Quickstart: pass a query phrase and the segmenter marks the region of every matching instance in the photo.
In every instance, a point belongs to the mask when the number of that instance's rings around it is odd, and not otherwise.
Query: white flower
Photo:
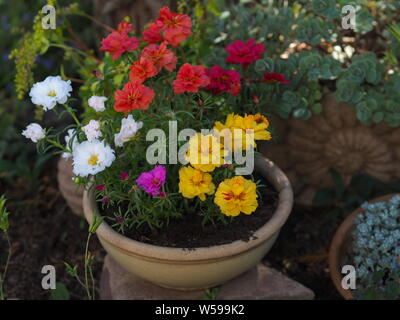
[[[35,123],[30,123],[24,131],[22,131],[22,135],[36,143],[37,142],[45,137],[45,131],[39,124]]]
[[[142,128],[143,124],[142,122],[137,122],[133,119],[132,115],[130,115],[126,118],[122,119],[120,132],[114,135],[114,141],[116,146],[120,147],[126,142],[133,138],[136,134],[138,130]]]
[[[105,109],[105,101],[107,101],[107,98],[103,96],[92,96],[92,97],[88,99],[88,105],[98,112],[103,112]]]
[[[74,129],[70,129],[67,131],[67,135],[65,137],[66,147],[68,150],[68,151],[63,153],[62,156],[64,158],[70,158],[72,155],[72,153],[77,145],[78,145],[78,141],[76,135],[76,130]],[[72,137],[74,139],[71,141]]]
[[[92,141],[97,139],[101,137],[102,135],[101,131],[100,130],[100,122],[95,120],[90,120],[88,124],[82,127],[83,131],[84,131],[87,137],[88,141]]]
[[[115,159],[114,151],[111,147],[107,145],[102,141],[95,140],[93,141],[85,141],[81,143],[76,146],[73,152],[73,170],[74,174],[84,177],[90,174],[93,175],[104,170],[105,168],[110,166]]]
[[[52,109],[58,103],[62,104],[66,103],[72,89],[70,80],[66,81],[62,80],[60,76],[48,76],[44,81],[35,83],[31,89],[29,94],[33,103],[37,105],[41,105],[45,111]]]

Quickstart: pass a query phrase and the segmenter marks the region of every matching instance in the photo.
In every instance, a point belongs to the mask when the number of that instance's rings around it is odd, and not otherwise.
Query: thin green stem
[[[85,250],[85,287],[89,300],[95,299],[92,297],[89,286],[88,274],[89,256],[88,258],[89,250],[89,244],[91,236],[91,234],[90,232],[87,238]]]
[[[80,122],[74,113],[72,109],[72,107],[71,109],[68,105],[64,104],[62,105],[65,107],[67,111],[71,116],[79,127],[81,124]]]
[[[62,145],[56,141],[48,138],[46,138],[46,141],[52,144],[58,148],[63,149],[61,150],[66,151],[63,145]]]

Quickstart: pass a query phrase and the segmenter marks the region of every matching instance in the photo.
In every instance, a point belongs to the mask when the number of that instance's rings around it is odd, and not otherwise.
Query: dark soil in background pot
[[[123,236],[142,242],[160,246],[192,249],[200,247],[208,247],[218,245],[227,244],[239,240],[248,241],[253,238],[253,234],[267,222],[275,212],[278,205],[278,193],[260,177],[256,177],[266,186],[260,189],[262,196],[259,206],[254,213],[247,215],[242,213],[230,221],[230,217],[226,217],[228,222],[226,225],[216,220],[214,225],[209,223],[203,227],[202,225],[203,217],[195,212],[186,214],[181,218],[171,219],[168,225],[155,231],[150,229],[146,223],[133,230],[128,230]],[[114,217],[113,213],[116,209],[108,208],[101,214],[107,217]]]

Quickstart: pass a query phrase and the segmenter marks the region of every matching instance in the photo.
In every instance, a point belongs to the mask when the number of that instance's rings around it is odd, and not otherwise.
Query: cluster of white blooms
[[[115,159],[114,150],[109,146],[102,141],[95,140],[93,141],[85,141],[81,143],[76,146],[73,152],[73,170],[74,174],[78,175],[83,177],[89,175],[93,175],[102,171],[107,167],[111,166],[111,165]]]
[[[22,131],[22,135],[36,143],[37,142],[45,137],[45,131],[39,124],[35,123],[32,123],[28,125],[26,129]]]
[[[103,136],[100,130],[100,122],[96,120],[90,120],[88,124],[82,127],[83,132],[86,134],[87,140],[79,143],[76,129],[69,129],[65,138],[66,149],[62,156],[65,158],[73,157],[73,173],[83,177],[96,174],[102,171],[111,165],[115,159],[114,150],[103,141],[98,140]],[[66,103],[72,89],[69,81],[63,81],[60,76],[53,77],[51,76],[42,81],[35,84],[31,89],[30,94],[32,103],[43,106],[45,111],[54,108],[57,103],[63,104]],[[121,141],[125,141],[134,136],[136,132],[142,125],[141,123],[136,123],[131,116],[122,121],[122,126],[120,134]],[[38,123],[31,123],[21,134],[35,142],[37,142],[41,139],[45,138],[45,131]],[[107,99],[106,97],[92,96],[88,101],[90,107],[101,113],[105,109],[104,103]]]
[[[133,118],[131,114],[127,117],[122,119],[120,132],[114,135],[114,141],[116,146],[121,147],[126,142],[133,138],[136,134],[138,130],[142,128],[143,124],[142,122],[136,122]]]
[[[48,76],[44,81],[34,84],[31,89],[29,94],[33,103],[37,105],[41,105],[45,111],[52,109],[56,106],[57,103],[62,104],[66,103],[72,89],[70,80],[66,81],[62,80],[60,76]]]
[[[89,141],[91,141],[96,140],[102,136],[102,134],[100,130],[100,122],[96,120],[90,120],[88,124],[82,127],[82,128],[85,133],[88,140]]]
[[[103,96],[92,96],[92,97],[88,99],[88,105],[98,112],[103,112],[105,109],[105,101],[107,101],[107,98]]]

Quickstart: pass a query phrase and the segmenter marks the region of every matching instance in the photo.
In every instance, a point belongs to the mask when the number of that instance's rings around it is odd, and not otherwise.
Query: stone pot
[[[360,206],[346,218],[339,227],[336,232],[331,242],[328,260],[331,278],[337,290],[344,299],[349,300],[354,298],[350,290],[346,290],[342,288],[341,283],[343,275],[341,273],[342,266],[345,264],[345,260],[344,260],[346,253],[350,252],[352,238],[351,234],[355,226],[354,221],[355,217],[359,214],[363,214],[363,210]],[[370,200],[369,203],[384,202],[392,198],[395,194],[390,194]]]
[[[78,215],[83,215],[83,210],[82,203],[84,187],[79,186],[73,182],[74,175],[72,169],[72,160],[60,157],[58,163],[58,169],[57,178],[60,192],[66,201],[68,205],[73,212]]]
[[[97,236],[105,249],[113,259],[125,269],[141,278],[163,287],[182,290],[194,290],[207,288],[222,284],[255,266],[265,255],[270,249],[276,240],[280,230],[291,212],[293,201],[293,192],[289,181],[286,176],[273,162],[262,157],[255,157],[255,170],[265,177],[279,193],[279,203],[274,215],[259,229],[254,233],[254,237],[247,242],[240,240],[228,244],[197,248],[193,250],[165,247],[142,243],[128,238],[116,232],[105,221],[97,230]],[[85,191],[83,201],[84,214],[89,223],[92,221],[92,212],[98,212],[93,192]]]
[[[323,112],[319,115],[313,115],[309,120],[293,119],[283,120],[273,116],[271,121],[276,127],[275,134],[277,138],[275,142],[266,144],[261,148],[264,155],[276,163],[288,176],[293,186],[296,196],[296,203],[311,204],[316,191],[323,187],[329,187],[333,185],[330,169],[334,169],[342,175],[346,184],[350,182],[353,175],[360,174],[366,174],[384,182],[390,182],[400,180],[400,128],[391,128],[384,122],[373,124],[364,125],[357,119],[355,109],[346,103],[340,103],[335,100],[334,94],[330,92],[324,95],[321,101]]]

